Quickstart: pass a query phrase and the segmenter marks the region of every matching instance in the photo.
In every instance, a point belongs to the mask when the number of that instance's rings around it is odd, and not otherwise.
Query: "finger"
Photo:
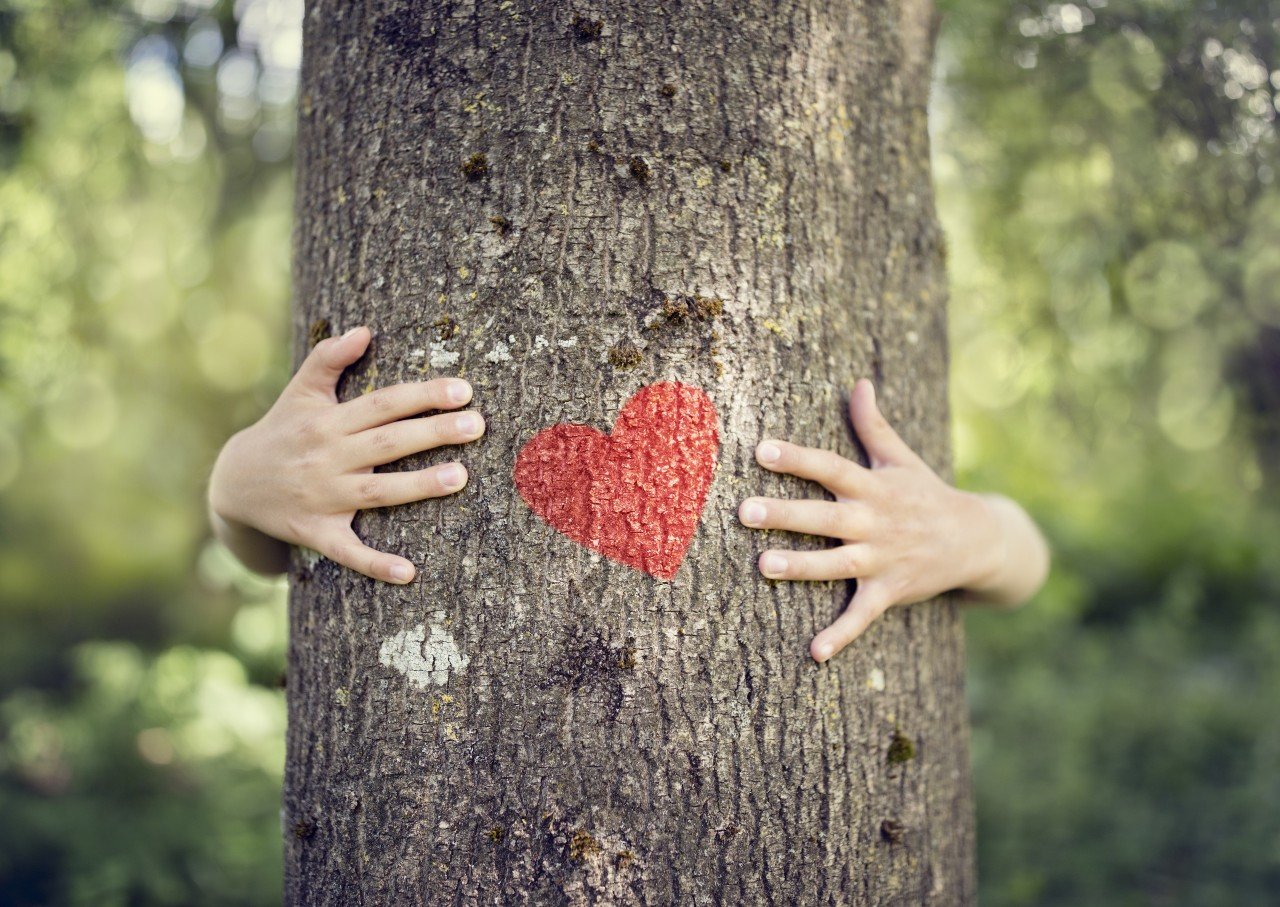
[[[740,505],[739,516],[744,525],[755,528],[784,530],[848,540],[864,537],[867,530],[867,512],[852,502],[836,502],[813,500],[786,500],[762,498],[749,498]]]
[[[337,423],[340,429],[349,433],[354,433],[420,414],[428,410],[454,409],[467,403],[472,397],[472,388],[466,381],[454,378],[441,378],[428,381],[406,383],[381,388],[339,405],[336,414]]]
[[[367,349],[372,337],[370,329],[362,326],[350,330],[340,337],[326,339],[316,344],[309,353],[290,383],[296,388],[325,395],[336,401],[335,390],[337,382],[345,369],[359,359]]]
[[[810,652],[815,661],[822,663],[841,651],[865,631],[892,603],[889,593],[874,583],[859,582],[857,591],[839,617],[829,626],[817,634],[811,642]]]
[[[879,410],[872,381],[864,378],[857,381],[850,395],[849,404],[850,417],[857,436],[869,456],[872,468],[888,464],[902,465],[917,461],[917,456],[892,427]]]
[[[344,504],[352,509],[361,510],[400,505],[456,492],[464,486],[467,480],[467,470],[459,463],[450,463],[419,470],[368,474],[363,476],[346,478],[340,496]]]
[[[390,463],[412,454],[447,445],[460,444],[480,438],[485,429],[485,421],[479,413],[472,411],[406,419],[363,431],[344,439],[344,459],[351,467],[360,468]]]
[[[757,445],[756,457],[759,464],[774,472],[785,473],[818,482],[838,496],[853,496],[866,472],[865,468],[831,451],[804,447],[783,441],[768,439]]]
[[[409,583],[417,573],[414,565],[404,558],[377,550],[365,545],[348,526],[344,531],[336,532],[322,542],[319,549],[323,555],[341,565],[374,579],[397,584]]]
[[[866,545],[854,543],[815,551],[781,550],[767,550],[761,554],[758,564],[761,573],[770,579],[805,580],[829,580],[854,578],[865,574],[869,569],[869,551]]]

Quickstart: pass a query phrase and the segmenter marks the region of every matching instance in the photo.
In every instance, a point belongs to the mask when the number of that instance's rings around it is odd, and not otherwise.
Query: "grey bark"
[[[374,348],[343,380],[341,396],[440,373],[465,375],[490,426],[482,442],[411,459],[393,469],[461,458],[472,478],[459,496],[360,514],[356,529],[371,544],[409,556],[421,570],[409,587],[382,585],[299,552],[292,571],[288,758],[284,796],[288,904],[966,904],[975,894],[961,624],[952,598],[891,611],[851,648],[820,668],[807,657],[807,641],[842,610],[854,584],[767,582],[754,567],[763,547],[820,547],[820,539],[744,530],[735,509],[746,495],[822,496],[814,485],[764,473],[752,459],[757,440],[774,435],[859,456],[844,415],[846,390],[859,375],[876,378],[884,411],[931,466],[949,476],[943,245],[932,204],[926,113],[933,13],[924,0],[628,4],[309,2],[306,17],[298,147],[295,333],[299,358],[318,329],[373,325]],[[536,431],[562,421],[609,428],[625,400],[644,384],[674,379],[703,387],[719,410],[721,451],[697,537],[674,581],[663,582],[578,547],[531,514],[511,484],[515,454]]]

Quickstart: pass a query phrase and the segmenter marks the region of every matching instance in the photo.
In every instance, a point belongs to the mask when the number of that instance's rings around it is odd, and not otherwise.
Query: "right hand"
[[[479,439],[485,430],[484,419],[474,411],[411,418],[425,411],[456,409],[471,401],[472,387],[460,378],[442,378],[381,388],[339,404],[335,388],[344,369],[362,357],[373,336],[366,326],[317,343],[270,410],[258,422],[233,436],[222,449],[210,477],[209,505],[216,532],[251,567],[269,563],[281,570],[288,551],[280,542],[309,547],[336,562],[375,579],[401,584],[412,581],[416,567],[407,559],[366,546],[351,528],[358,510],[403,504],[457,492],[467,483],[467,471],[460,462],[450,462],[419,470],[376,473],[372,469],[418,452]],[[263,549],[273,538],[285,553],[274,558]],[[269,538],[254,540],[258,532]]]

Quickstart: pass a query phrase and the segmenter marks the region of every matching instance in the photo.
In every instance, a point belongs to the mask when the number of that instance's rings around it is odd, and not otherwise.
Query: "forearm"
[[[1045,538],[1031,517],[1013,500],[998,494],[977,494],[990,518],[993,529],[991,568],[963,589],[965,600],[1006,607],[1020,605],[1032,597],[1042,586],[1048,574],[1050,554]]]
[[[255,572],[267,575],[278,575],[287,571],[289,562],[290,546],[286,543],[245,525],[226,520],[210,508],[209,515],[214,534],[244,565]]]

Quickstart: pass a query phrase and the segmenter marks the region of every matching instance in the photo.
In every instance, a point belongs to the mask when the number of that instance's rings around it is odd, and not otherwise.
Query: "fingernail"
[[[764,555],[761,559],[760,565],[761,571],[764,575],[771,577],[779,576],[785,572],[787,565],[786,559],[777,554],[768,553]]]
[[[460,414],[455,418],[455,426],[457,431],[465,435],[470,435],[479,433],[482,428],[482,421],[480,416],[475,413],[469,412]]]
[[[769,464],[777,462],[781,456],[781,450],[776,444],[767,441],[759,444],[756,451],[757,459],[762,463]]]
[[[351,337],[361,329],[358,325],[357,327],[350,329],[341,336],[340,340],[345,340]]]
[[[442,485],[447,488],[456,488],[462,485],[464,481],[464,470],[460,465],[454,464],[445,467],[440,471],[439,476]]]
[[[457,403],[463,403],[470,399],[473,391],[467,382],[460,380],[449,381],[446,391],[447,398],[452,402]]]
[[[395,564],[389,569],[390,576],[397,582],[405,583],[411,580],[414,574],[413,568],[404,564]]]
[[[750,501],[744,504],[742,508],[741,515],[742,521],[748,525],[758,525],[763,522],[766,516],[766,509],[760,502]]]
[[[834,647],[829,643],[823,643],[816,647],[815,654],[818,661],[826,661],[831,655]]]

